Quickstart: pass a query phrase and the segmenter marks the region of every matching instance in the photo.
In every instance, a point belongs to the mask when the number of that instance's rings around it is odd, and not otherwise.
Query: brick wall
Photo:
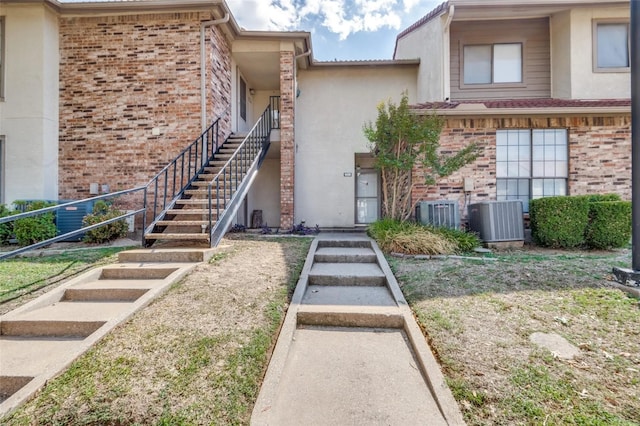
[[[412,201],[458,200],[463,216],[466,216],[465,202],[496,200],[496,129],[568,128],[569,146],[569,162],[568,195],[578,195],[600,193],[618,193],[623,199],[631,200],[631,119],[629,115],[611,117],[558,117],[520,118],[516,117],[471,119],[459,118],[446,119],[441,135],[441,151],[455,152],[473,141],[481,147],[480,157],[474,162],[448,177],[440,180],[435,186],[429,187],[418,185],[413,189]],[[462,180],[467,177],[473,179],[475,187],[469,198],[465,200]],[[413,171],[414,182],[422,181],[419,168]]]
[[[60,18],[60,90],[59,185],[61,198],[74,199],[89,196],[89,183],[109,184],[111,191],[130,188],[145,183],[200,134],[200,21],[212,19],[209,13],[190,12],[119,16]],[[212,27],[208,34],[208,117],[224,111],[229,102],[231,89],[229,46],[219,27]],[[160,135],[152,135],[153,128],[160,128]]]
[[[281,101],[280,110],[281,124],[280,122],[281,151],[280,155],[281,163],[280,198],[281,208],[280,227],[284,229],[290,229],[294,223],[294,173],[295,151],[294,118],[294,104],[295,100],[294,87],[294,71],[295,61],[293,52],[288,52],[284,51],[280,53],[280,91]]]

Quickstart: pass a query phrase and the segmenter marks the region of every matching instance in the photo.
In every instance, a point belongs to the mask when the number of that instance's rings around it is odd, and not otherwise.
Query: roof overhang
[[[629,100],[629,105],[601,106],[561,106],[539,107],[511,107],[489,108],[482,103],[461,103],[452,108],[446,104],[424,107],[424,105],[414,105],[409,108],[414,113],[420,115],[434,114],[445,117],[455,117],[459,118],[521,116],[610,116],[631,115],[631,106]]]

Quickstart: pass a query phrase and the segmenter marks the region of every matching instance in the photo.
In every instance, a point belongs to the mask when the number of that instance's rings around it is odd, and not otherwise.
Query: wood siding
[[[451,41],[450,45],[451,53],[451,100],[534,98],[551,98],[550,53],[550,37],[549,22],[547,18],[538,19],[472,22],[452,22],[451,27]],[[523,43],[523,84],[514,84],[465,86],[462,81],[462,63],[461,52],[464,45],[491,44],[495,43]]]

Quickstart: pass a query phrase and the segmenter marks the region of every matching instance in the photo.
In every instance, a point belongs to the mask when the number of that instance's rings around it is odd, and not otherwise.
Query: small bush
[[[8,244],[10,239],[13,238],[14,234],[13,226],[13,222],[9,222],[0,224],[0,244]],[[0,204],[0,218],[10,216],[18,212],[13,211],[3,204]]]
[[[128,226],[125,220],[123,219],[99,227],[86,232],[83,241],[90,243],[102,243],[111,241],[126,236],[128,231]],[[99,199],[94,205],[93,212],[87,215],[83,218],[83,227],[94,225],[120,216],[125,214],[114,206],[107,203]]]
[[[299,223],[301,224],[295,225],[289,230],[289,234],[300,235],[311,235],[320,233],[320,229],[318,224],[313,228],[305,226],[303,222]]]
[[[443,236],[449,240],[455,242],[458,248],[456,252],[463,253],[470,252],[481,245],[481,242],[479,238],[475,233],[462,231],[462,230],[444,227],[433,227],[431,231]]]
[[[604,202],[592,202],[589,206],[589,223],[586,229],[585,236],[587,245],[591,248],[600,249],[606,249],[624,247],[629,243],[631,236],[631,213],[632,211],[631,202],[625,201],[606,201]]]
[[[55,213],[49,212],[35,216],[16,220],[13,224],[13,231],[17,240],[20,245],[25,246],[37,243],[55,237],[57,233],[55,222]],[[16,201],[15,204],[18,210],[29,211],[33,211],[48,207],[56,204],[44,201],[36,201],[30,202],[20,201]]]
[[[571,197],[565,196],[549,197],[531,200],[530,205],[530,222],[532,237],[536,244],[547,247],[558,248],[569,248],[581,246],[585,241],[585,232],[589,219],[589,196]]]
[[[599,202],[616,201],[622,201],[620,196],[617,194],[589,194],[591,195],[575,196],[573,197],[576,198],[585,198],[587,199],[589,203]]]
[[[431,227],[409,222],[403,222],[391,219],[383,219],[370,225],[367,232],[369,236],[376,240],[381,249],[386,252],[393,252],[407,254],[422,254],[427,255],[450,254],[469,251],[480,244],[477,236],[462,231],[446,228]]]

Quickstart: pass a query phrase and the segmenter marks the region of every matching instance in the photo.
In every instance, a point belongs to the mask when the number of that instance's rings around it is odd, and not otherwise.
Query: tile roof
[[[435,110],[453,110],[457,108],[461,105],[482,105],[487,109],[531,109],[554,108],[596,108],[619,107],[631,107],[631,99],[605,99],[591,100],[543,98],[541,99],[516,99],[494,100],[476,100],[462,101],[440,102],[429,102],[412,105],[412,109]]]

